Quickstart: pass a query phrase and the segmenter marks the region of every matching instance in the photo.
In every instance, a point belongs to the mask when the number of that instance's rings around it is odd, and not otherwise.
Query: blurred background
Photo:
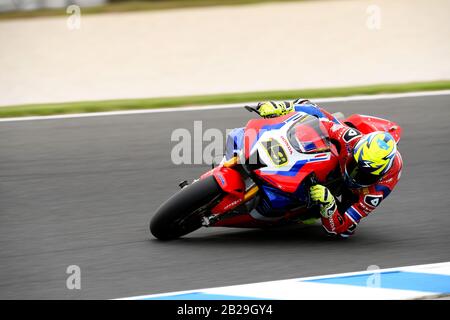
[[[99,5],[99,0],[55,1],[20,1],[0,0],[4,8],[23,8],[31,6],[62,6],[62,8],[3,12],[0,16],[0,40],[8,45],[2,48],[0,55],[0,105],[177,96],[258,91],[332,87],[442,80],[450,79],[450,30],[448,16],[450,0],[333,0],[311,1],[205,0],[147,1],[116,1]],[[65,5],[78,2],[80,9],[66,12]]]

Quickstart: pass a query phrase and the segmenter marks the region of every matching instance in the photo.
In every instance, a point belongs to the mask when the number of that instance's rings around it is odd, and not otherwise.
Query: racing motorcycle
[[[338,160],[339,148],[330,138],[319,118],[303,112],[296,112],[274,118],[252,119],[247,123],[246,127],[233,130],[227,137],[226,153],[221,163],[190,184],[184,181],[178,185],[182,188],[159,207],[150,222],[150,232],[159,240],[169,240],[181,237],[202,227],[223,227],[264,228],[302,223],[307,224],[320,218],[317,204],[310,200],[309,187],[320,182],[331,190],[338,190],[342,183],[342,176]],[[399,142],[402,128],[395,123],[381,118],[356,114],[345,119],[342,113],[331,114],[324,112],[329,119],[344,124],[365,134],[375,131],[389,132]],[[258,113],[256,108],[245,106],[248,111]]]

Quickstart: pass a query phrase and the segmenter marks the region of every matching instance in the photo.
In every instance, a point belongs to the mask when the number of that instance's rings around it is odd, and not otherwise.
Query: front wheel
[[[150,231],[155,237],[161,240],[168,240],[175,239],[194,231],[198,229],[202,226],[202,218],[208,212],[215,201],[222,195],[222,191],[213,176],[209,176],[185,187],[162,204],[157,210],[150,222]]]

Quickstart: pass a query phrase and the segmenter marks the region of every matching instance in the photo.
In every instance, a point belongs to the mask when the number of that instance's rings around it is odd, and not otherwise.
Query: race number
[[[278,141],[274,139],[270,139],[270,140],[262,142],[262,144],[264,147],[275,166],[281,166],[285,165],[288,161],[287,155],[285,150],[284,149]]]

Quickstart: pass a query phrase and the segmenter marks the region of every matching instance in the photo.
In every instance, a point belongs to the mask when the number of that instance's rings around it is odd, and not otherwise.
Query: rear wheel
[[[155,237],[161,240],[168,240],[175,239],[194,231],[198,229],[202,226],[202,218],[207,214],[218,198],[222,195],[222,191],[213,176],[209,176],[183,188],[177,193],[170,198],[159,207],[150,222],[150,231]]]

